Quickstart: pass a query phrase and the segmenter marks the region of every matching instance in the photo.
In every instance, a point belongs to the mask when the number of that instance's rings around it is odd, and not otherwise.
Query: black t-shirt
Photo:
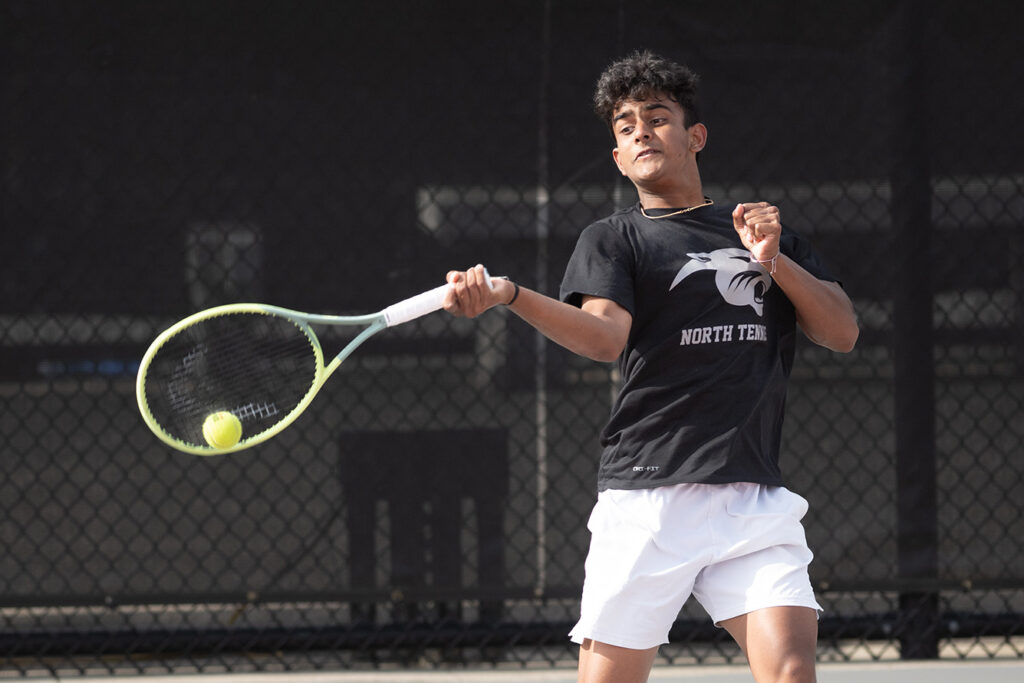
[[[638,204],[591,225],[582,232],[561,284],[561,300],[580,306],[584,294],[607,298],[624,307],[634,316],[629,337],[620,360],[622,387],[600,439],[603,448],[598,475],[598,490],[648,488],[685,482],[716,484],[742,482],[782,485],[778,461],[787,381],[794,356],[796,325],[793,305],[762,266],[751,261],[734,228],[730,208],[712,205],[655,221],[642,216]],[[835,281],[805,240],[784,227],[781,239],[781,251],[819,279]]]

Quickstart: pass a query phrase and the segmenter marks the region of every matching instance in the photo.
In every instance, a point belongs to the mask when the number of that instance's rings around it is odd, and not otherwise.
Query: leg
[[[643,683],[647,681],[660,644],[665,643],[672,624],[691,592],[696,574],[703,568],[702,558],[709,534],[707,528],[689,522],[700,515],[687,510],[694,499],[699,503],[707,494],[706,487],[680,485],[648,490],[606,490],[601,492],[588,524],[592,537],[587,558],[580,619],[569,635],[580,647],[578,678],[579,683]]]
[[[755,680],[759,683],[811,683],[815,681],[815,665],[817,630],[817,615],[813,609],[804,607],[770,607],[722,621],[721,625],[731,634],[746,655]]]
[[[646,683],[657,652],[658,647],[642,650],[625,648],[585,639],[580,648],[578,683]]]

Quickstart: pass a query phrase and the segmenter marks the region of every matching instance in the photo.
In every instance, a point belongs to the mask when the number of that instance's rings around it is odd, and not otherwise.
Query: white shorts
[[[667,642],[668,631],[691,593],[716,623],[763,608],[778,606],[804,606],[820,612],[806,569],[812,558],[800,520],[808,509],[804,498],[782,487],[741,483],[722,485],[685,484],[642,490],[607,490],[600,493],[588,524],[592,537],[587,559],[580,620],[570,633],[572,641],[581,644],[585,638],[626,648],[647,649]]]

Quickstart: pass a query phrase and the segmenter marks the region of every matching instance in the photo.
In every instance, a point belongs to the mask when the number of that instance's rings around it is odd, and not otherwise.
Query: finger
[[[755,222],[766,222],[777,221],[780,215],[777,207],[771,206],[765,206],[746,210],[744,216],[748,224]]]
[[[483,290],[485,286],[485,278],[482,265],[477,265],[467,270],[465,274],[465,285],[463,289],[460,293],[462,306],[467,315],[474,316],[480,313],[486,307]]]
[[[767,226],[774,226],[778,227],[781,225],[780,221],[780,217],[777,211],[771,211],[755,217],[754,222],[760,225]]]
[[[489,273],[486,267],[482,265],[478,265],[476,268],[479,280],[481,296],[486,302],[491,298],[494,291],[494,282]]]
[[[750,243],[756,241],[756,217],[752,212],[757,210],[756,205],[748,203],[746,204],[739,204],[733,212],[734,226],[743,242],[749,247]]]
[[[483,273],[483,267],[479,264],[467,270],[466,275],[466,282],[468,291],[474,299],[478,299],[480,295],[480,288],[483,284],[485,280]]]
[[[734,227],[738,230],[745,228],[745,221],[744,217],[745,211],[745,206],[742,204],[738,204],[732,212],[732,216],[734,221]]]
[[[442,302],[442,306],[445,310],[453,313],[459,310],[459,304],[457,296],[453,287],[448,289],[443,298]]]
[[[781,231],[781,227],[777,222],[771,221],[757,221],[748,225],[749,234],[755,239],[759,239],[771,235],[779,234]]]
[[[451,271],[447,274],[446,279],[451,285],[446,292],[442,301],[442,307],[448,312],[454,315],[462,315],[462,309],[457,290],[457,286],[461,279],[461,274],[457,271]]]

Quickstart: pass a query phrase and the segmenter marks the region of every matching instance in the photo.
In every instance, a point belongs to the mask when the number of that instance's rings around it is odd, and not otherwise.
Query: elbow
[[[614,362],[620,357],[628,343],[632,319],[629,313],[614,303],[603,299],[592,299],[584,302],[582,321],[573,333],[574,347],[570,349],[591,360],[602,362]]]
[[[804,333],[813,343],[839,353],[850,353],[854,348],[859,335],[859,326],[855,323],[841,329],[834,329],[827,331],[822,331],[815,333],[802,328]]]
[[[812,342],[835,352],[848,353],[853,350],[859,337],[859,324],[856,316],[851,310],[849,315],[831,315],[826,318],[806,319],[799,316],[797,320],[799,327]]]
[[[854,349],[859,336],[859,326],[855,323],[846,329],[831,342],[828,346],[831,350],[842,353],[849,353]]]
[[[855,336],[847,342],[844,342],[832,347],[832,350],[841,353],[848,353],[852,352],[855,347],[856,340],[856,336]]]
[[[621,355],[625,347],[625,342],[620,343],[616,340],[607,340],[602,343],[596,343],[581,354],[594,361],[609,363],[617,361]]]
[[[596,352],[588,355],[588,357],[592,360],[599,362],[609,363],[614,362],[619,358],[620,353],[600,352]]]

